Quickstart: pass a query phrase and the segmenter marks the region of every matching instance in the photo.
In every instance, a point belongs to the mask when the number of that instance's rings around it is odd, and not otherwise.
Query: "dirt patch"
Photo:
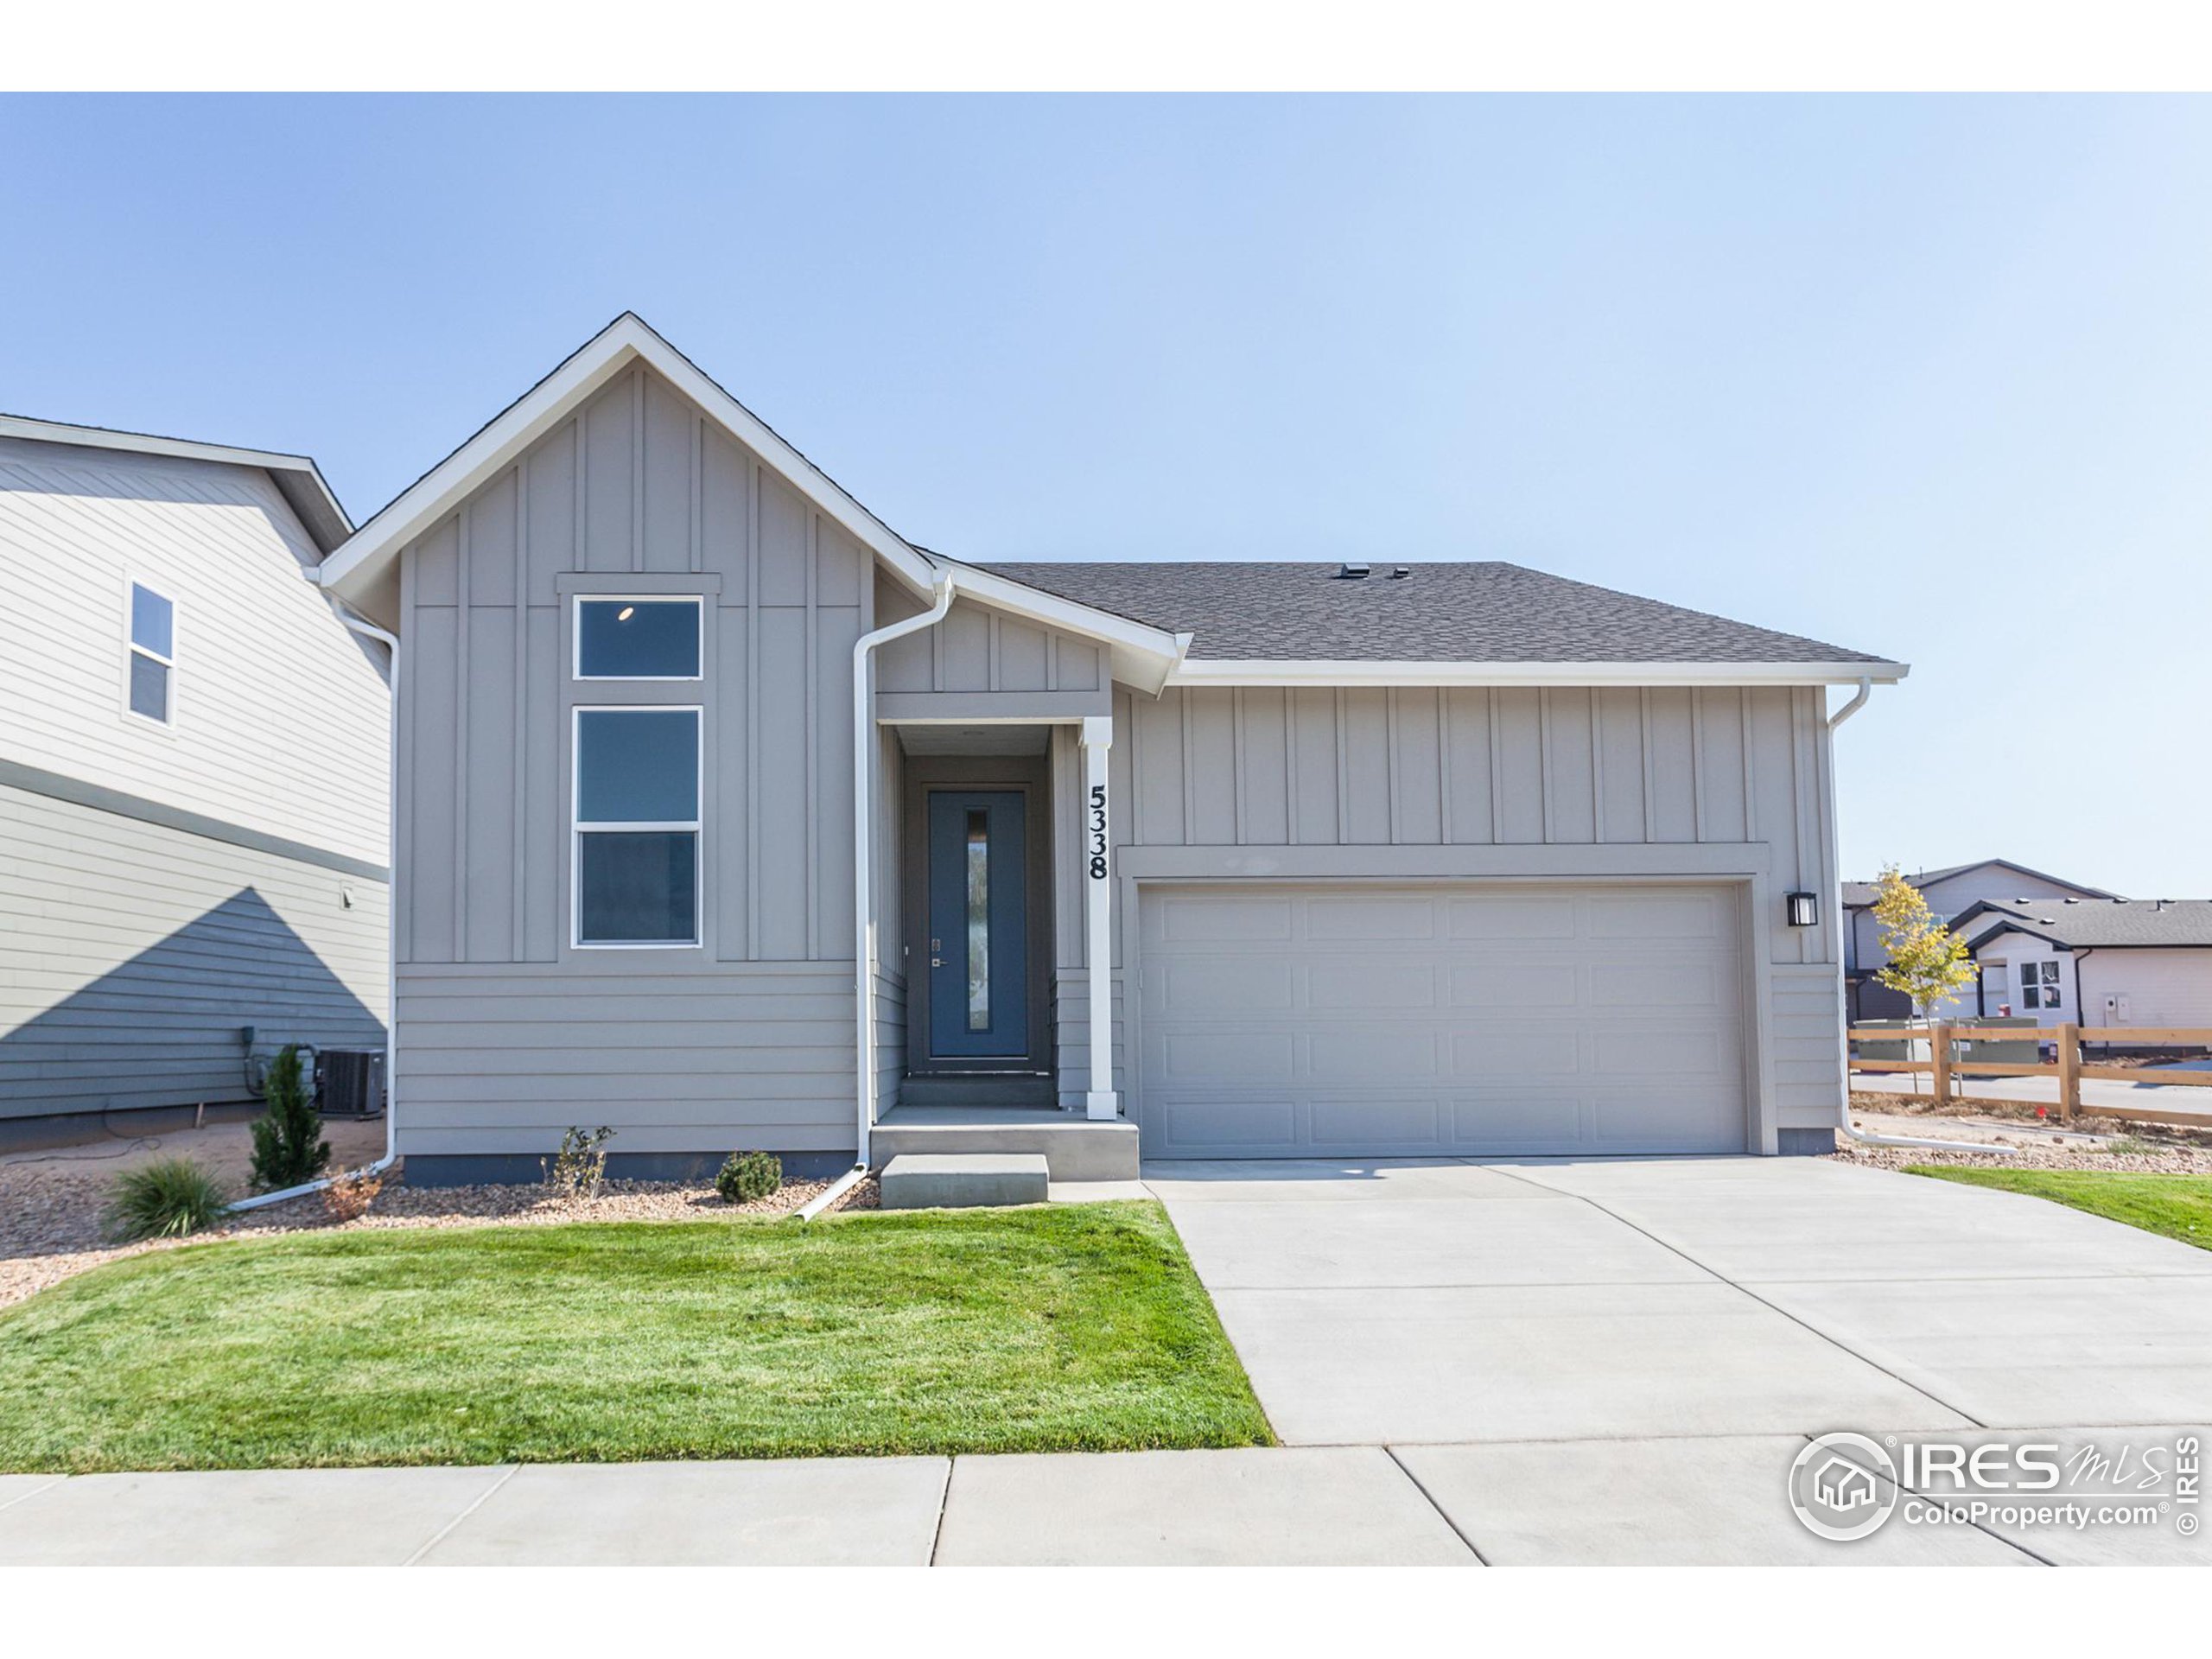
[[[1991,1146],[1991,1154],[1863,1146],[1844,1141],[1834,1159],[1895,1170],[1915,1163],[2212,1175],[2212,1136],[2200,1131],[2147,1127],[2084,1115],[2062,1128],[2054,1116],[2039,1116],[2035,1105],[1989,1103],[1939,1111],[1931,1101],[1856,1091],[1851,1097],[1853,1122],[1867,1133],[1974,1142]]]
[[[306,1230],[333,1231],[625,1221],[711,1220],[789,1213],[804,1205],[831,1184],[823,1180],[789,1180],[774,1194],[748,1205],[729,1205],[706,1182],[608,1181],[595,1198],[560,1198],[541,1184],[410,1188],[401,1170],[390,1176],[368,1213],[353,1221],[334,1223],[318,1194],[238,1216],[228,1225],[183,1240],[111,1246],[103,1236],[101,1217],[111,1181],[122,1170],[160,1156],[188,1155],[243,1192],[249,1142],[245,1124],[233,1125],[14,1154],[0,1160],[0,1308],[13,1304],[59,1281],[111,1260],[189,1243]],[[356,1167],[382,1154],[382,1124],[344,1122],[327,1125],[335,1162]],[[875,1208],[876,1184],[871,1177],[841,1197],[836,1211]]]

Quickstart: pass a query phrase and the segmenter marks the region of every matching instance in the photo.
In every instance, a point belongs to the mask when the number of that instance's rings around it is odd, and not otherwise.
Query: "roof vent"
[[[1391,580],[1402,580],[1408,578],[1412,573],[1409,566],[1397,565],[1391,571]]]
[[[1341,563],[1338,575],[1338,580],[1363,580],[1370,575],[1370,566],[1366,563]]]

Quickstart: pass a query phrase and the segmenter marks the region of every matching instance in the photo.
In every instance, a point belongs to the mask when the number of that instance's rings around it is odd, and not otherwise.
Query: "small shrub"
[[[265,1114],[251,1123],[253,1180],[263,1191],[276,1191],[315,1180],[328,1163],[331,1147],[321,1137],[322,1120],[315,1109],[297,1048],[287,1045],[270,1067],[264,1089]]]
[[[109,1235],[119,1243],[149,1238],[180,1236],[207,1229],[222,1216],[230,1200],[221,1184],[188,1157],[172,1157],[155,1160],[120,1173],[111,1185],[105,1220]]]
[[[352,1172],[340,1171],[332,1177],[322,1195],[327,1215],[334,1223],[342,1224],[355,1220],[365,1214],[382,1189],[383,1176],[365,1167]]]
[[[2122,1135],[2107,1142],[2102,1149],[2108,1154],[2117,1156],[2134,1156],[2154,1155],[2167,1149],[2158,1142],[2131,1135]]]
[[[551,1160],[540,1160],[546,1183],[559,1196],[569,1198],[590,1198],[597,1197],[603,1183],[607,1158],[606,1143],[615,1133],[605,1125],[593,1131],[575,1126],[565,1131],[560,1148]]]
[[[779,1158],[764,1152],[741,1152],[732,1154],[722,1166],[715,1179],[715,1189],[724,1199],[733,1204],[749,1203],[768,1196],[779,1189],[783,1179]]]

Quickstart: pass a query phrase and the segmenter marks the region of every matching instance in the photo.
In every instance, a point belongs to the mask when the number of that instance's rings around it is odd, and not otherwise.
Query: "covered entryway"
[[[1747,1147],[1747,1050],[1737,896],[1730,886],[1491,882],[1408,886],[1340,880],[1296,885],[1147,885],[1141,898],[1141,1111],[1145,1155],[1171,1157],[1743,1152]]]

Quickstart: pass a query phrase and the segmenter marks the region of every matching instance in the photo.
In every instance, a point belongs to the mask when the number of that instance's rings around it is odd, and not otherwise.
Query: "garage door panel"
[[[1289,1154],[1300,1149],[1297,1109],[1288,1098],[1226,1099],[1212,1096],[1193,1099],[1171,1094],[1158,1102],[1161,1133],[1159,1154],[1227,1151],[1248,1155],[1272,1151]]]
[[[1355,1096],[1316,1096],[1310,1103],[1309,1127],[1314,1150],[1319,1152],[1402,1149],[1418,1151],[1433,1148],[1442,1138],[1442,1103],[1437,1100],[1363,1094]]]
[[[1205,1017],[1235,1016],[1249,1014],[1292,1014],[1301,1006],[1294,990],[1292,963],[1280,957],[1271,960],[1223,957],[1162,962],[1155,976],[1160,1010]]]
[[[1451,1150],[1465,1154],[1541,1152],[1565,1143],[1582,1144],[1591,1138],[1590,1117],[1579,1094],[1524,1088],[1506,1095],[1462,1095],[1451,1102]]]
[[[1144,892],[1140,906],[1145,1028],[1137,1106],[1149,1155],[1229,1156],[1741,1151],[1745,1141],[1744,1027],[1734,899],[1729,889],[1503,885],[1380,888],[1354,884]]]
[[[1446,931],[1450,938],[1466,940],[1522,941],[1571,939],[1576,936],[1576,917],[1573,900],[1564,896],[1516,895],[1485,896],[1479,899],[1446,899]]]
[[[1196,944],[1261,941],[1288,942],[1292,936],[1292,902],[1287,899],[1259,902],[1240,896],[1203,897],[1195,895],[1172,895],[1158,900],[1156,912],[1147,904],[1147,912],[1157,922],[1160,938],[1163,942]]]
[[[1437,936],[1438,918],[1434,903],[1418,895],[1388,897],[1361,893],[1311,898],[1304,906],[1306,938],[1319,941],[1424,943]]]
[[[1382,1086],[1402,1080],[1433,1079],[1438,1075],[1439,1033],[1425,1026],[1414,1028],[1313,1029],[1307,1037],[1310,1074],[1315,1080],[1359,1080]]]
[[[1732,980],[1719,963],[1677,960],[1664,963],[1595,964],[1589,970],[1589,996],[1592,1007],[1629,1014],[1640,1009],[1675,1011],[1694,1009],[1721,1014],[1731,1008],[1734,993]]]
[[[1735,1045],[1732,1031],[1672,1029],[1656,1031],[1598,1030],[1592,1034],[1592,1072],[1603,1077],[1712,1077],[1726,1067]]]
[[[1497,1027],[1452,1032],[1452,1075],[1458,1079],[1473,1083],[1504,1076],[1534,1077],[1573,1077],[1582,1070],[1582,1032],[1578,1026]]]
[[[1338,962],[1314,961],[1305,971],[1308,974],[1308,1009],[1347,1009],[1382,1013],[1432,1008],[1437,1001],[1438,969],[1426,963],[1406,964],[1390,961]]]
[[[1292,1081],[1296,1074],[1296,1037],[1291,1033],[1176,1028],[1160,1033],[1155,1044],[1166,1076],[1207,1081],[1224,1087]]]
[[[1469,1010],[1574,1008],[1580,1003],[1581,989],[1576,969],[1570,964],[1499,963],[1454,965],[1450,969],[1451,1001],[1453,1008]]]

